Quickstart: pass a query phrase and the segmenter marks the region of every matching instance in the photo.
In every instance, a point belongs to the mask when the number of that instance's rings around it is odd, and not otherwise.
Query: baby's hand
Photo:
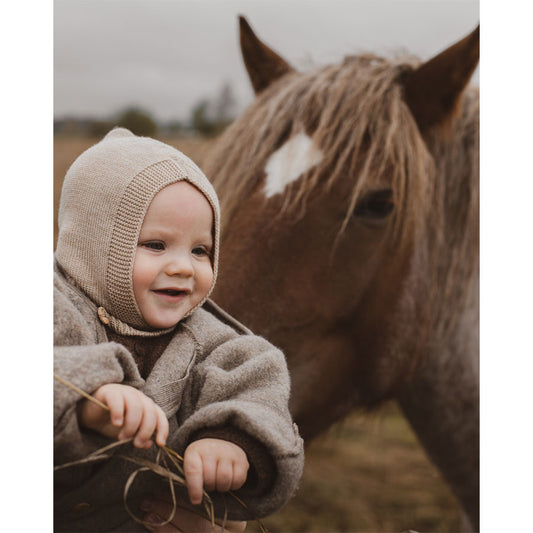
[[[194,505],[200,504],[203,496],[203,487],[208,491],[216,490],[222,492],[239,489],[246,480],[249,464],[245,453],[238,445],[219,439],[206,438],[195,441],[186,448],[184,456],[184,469],[190,501]]]
[[[78,418],[80,425],[98,432],[106,436],[120,440],[135,437],[133,443],[135,447],[149,449],[152,444],[152,435],[156,432],[156,441],[159,446],[165,445],[169,430],[168,421],[161,408],[142,392],[130,386],[118,384],[106,384],[96,390],[93,396],[101,402],[108,406],[109,412],[88,399],[80,401],[78,408]]]

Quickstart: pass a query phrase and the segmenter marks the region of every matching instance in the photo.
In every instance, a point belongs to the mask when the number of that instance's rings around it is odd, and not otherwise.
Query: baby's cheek
[[[206,296],[211,288],[213,284],[214,278],[214,273],[210,263],[207,265],[205,265],[200,275],[201,281],[200,285],[202,294],[202,298]]]
[[[134,294],[136,298],[145,290],[150,286],[154,276],[154,266],[152,263],[143,251],[138,249],[135,257],[132,275],[132,279]]]

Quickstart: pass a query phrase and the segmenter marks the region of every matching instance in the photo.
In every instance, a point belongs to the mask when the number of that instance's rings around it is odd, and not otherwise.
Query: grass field
[[[457,503],[433,466],[428,462],[413,433],[395,405],[391,403],[383,407],[380,412],[372,415],[352,414],[345,421],[308,445],[303,479],[296,497],[280,512],[264,521],[270,532],[402,532],[410,529],[420,532],[460,532],[460,517]],[[250,525],[250,531],[259,531],[259,529]]]
[[[354,414],[308,445],[305,472],[297,495],[282,511],[263,521],[271,533],[308,532],[332,533],[339,532],[377,533],[402,532],[410,529],[423,533],[454,533],[460,531],[460,515],[457,502],[435,468],[427,459],[416,438],[394,403],[390,403],[372,415]],[[54,144],[54,187],[55,209],[58,203],[63,177],[68,167],[81,152],[97,141],[93,139],[57,137]],[[201,164],[209,145],[206,141],[191,139],[165,139]],[[251,522],[247,531],[256,532],[260,529]],[[54,216],[54,235],[58,232]]]

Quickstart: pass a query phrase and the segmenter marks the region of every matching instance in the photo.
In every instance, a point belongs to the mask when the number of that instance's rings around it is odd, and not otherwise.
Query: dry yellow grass
[[[312,442],[307,450],[305,472],[297,495],[283,510],[263,521],[271,533],[308,532],[322,533],[351,532],[382,533],[399,532],[411,529],[425,533],[453,533],[460,530],[460,514],[457,502],[435,468],[428,460],[410,428],[394,404],[389,404],[373,415],[353,414],[326,434]],[[56,214],[64,173],[80,153],[98,140],[94,139],[56,137],[54,145],[54,209]],[[180,149],[200,165],[210,142],[199,139],[185,139],[174,138],[162,140]],[[258,527],[251,522],[247,529],[252,533],[258,531]],[[54,243],[57,233],[56,215],[54,221]]]
[[[450,533],[460,531],[460,512],[457,502],[433,465],[428,461],[415,436],[396,406],[393,402],[383,407],[378,413],[371,415],[354,414],[309,445],[307,449],[305,470],[299,491],[286,507],[263,522],[271,533],[299,532],[320,533],[354,532],[377,533],[403,532],[410,529],[420,532]],[[255,532],[254,525],[250,524],[248,531]]]

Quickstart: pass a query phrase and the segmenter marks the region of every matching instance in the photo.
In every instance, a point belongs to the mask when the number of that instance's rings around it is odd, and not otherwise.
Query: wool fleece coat
[[[222,498],[227,505],[229,519],[249,519],[270,514],[284,504],[292,495],[301,476],[303,465],[303,443],[288,411],[289,377],[283,354],[264,339],[253,334],[209,301],[177,325],[170,341],[146,378],[142,378],[132,353],[121,343],[110,341],[107,328],[97,319],[97,306],[84,292],[68,281],[63,272],[56,268],[54,298],[55,373],[90,394],[106,383],[123,383],[141,390],[161,407],[168,418],[170,427],[167,446],[182,455],[190,441],[209,436],[225,438],[238,444],[246,451],[251,465],[247,481],[236,493],[249,507],[247,511],[232,498],[215,492],[211,493],[218,516],[224,515]],[[122,454],[155,460],[157,449],[139,450],[128,444],[114,449],[110,458],[59,469],[55,473],[55,531],[145,531],[144,527],[129,516],[123,500],[124,488],[129,476],[139,467],[118,457]],[[78,461],[98,449],[113,442],[103,436],[80,427],[75,413],[80,395],[55,379],[54,397],[55,465]],[[144,515],[137,505],[144,499],[169,490],[168,483],[150,471],[138,475],[128,493],[127,507],[140,519]]]

